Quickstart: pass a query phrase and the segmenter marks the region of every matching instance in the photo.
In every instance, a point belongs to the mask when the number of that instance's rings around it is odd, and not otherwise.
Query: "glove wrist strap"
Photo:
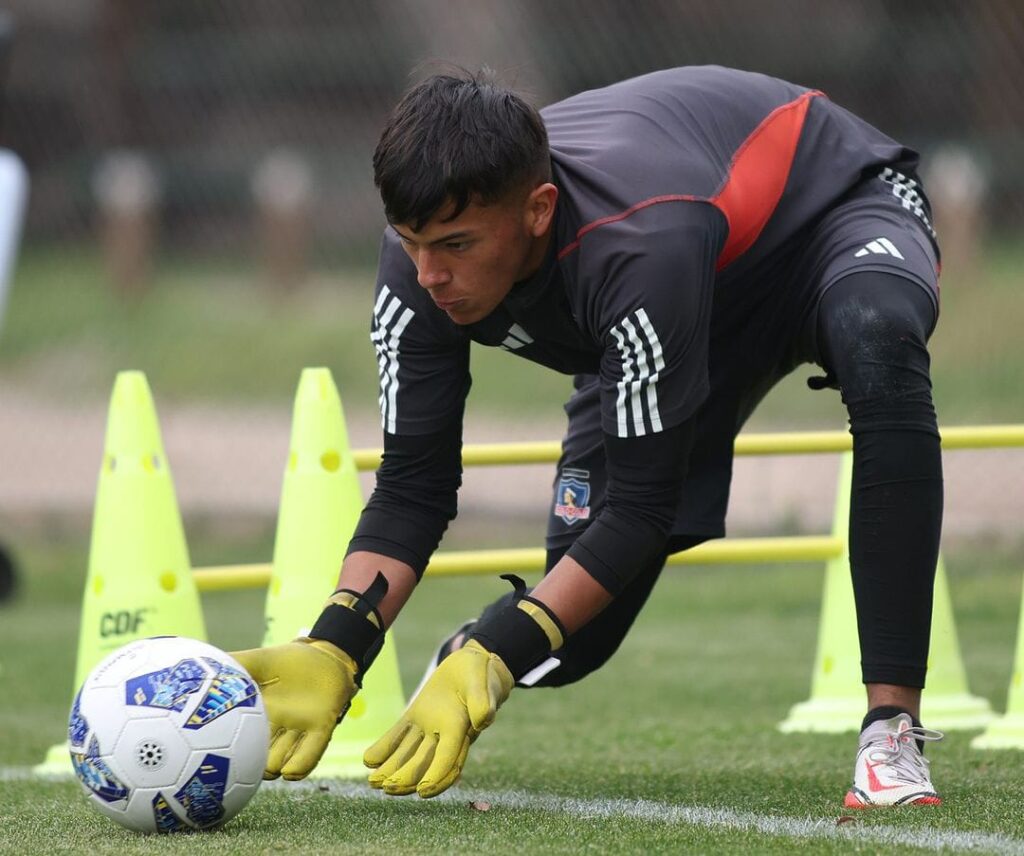
[[[361,593],[346,589],[339,590],[333,594],[308,634],[309,638],[327,641],[349,655],[357,665],[356,682],[361,686],[363,676],[376,657],[384,643],[383,621],[377,608],[387,591],[388,583],[383,574],[378,573],[374,581],[365,592]]]
[[[524,595],[492,615],[475,623],[469,637],[491,652],[500,657],[516,681],[528,672],[552,652],[561,648],[567,635],[560,621],[548,607],[534,598]]]

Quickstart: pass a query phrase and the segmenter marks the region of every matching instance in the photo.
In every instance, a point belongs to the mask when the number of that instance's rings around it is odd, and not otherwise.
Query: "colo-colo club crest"
[[[589,504],[590,495],[589,470],[573,469],[567,468],[561,472],[554,509],[554,515],[564,520],[567,525],[573,525],[576,521],[589,519],[591,510]]]

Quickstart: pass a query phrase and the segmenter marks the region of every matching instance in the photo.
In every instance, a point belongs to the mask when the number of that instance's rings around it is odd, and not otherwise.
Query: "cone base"
[[[364,778],[371,772],[362,762],[364,752],[399,719],[405,708],[404,700],[400,692],[388,698],[374,697],[373,717],[367,716],[366,709],[358,710],[356,716],[344,720],[339,726],[320,762],[311,774],[310,778],[336,778],[341,779]],[[397,674],[397,662],[394,667]],[[357,702],[362,698],[357,695]],[[374,677],[372,672],[368,679]]]
[[[51,746],[42,762],[32,767],[33,775],[44,777],[54,777],[59,776],[74,777],[74,770],[71,763],[68,745],[65,741]]]
[[[793,705],[787,718],[777,726],[779,731],[786,733],[838,733],[859,731],[866,709],[864,697],[858,698],[814,699]],[[930,696],[926,693],[922,705],[922,719],[928,727],[945,731],[981,729],[992,722],[994,715],[987,700],[968,693]],[[1022,741],[1024,741],[1024,721],[1022,721]]]
[[[325,756],[309,776],[310,779],[365,779],[372,772],[363,763],[363,754],[371,741],[344,740],[340,741],[334,739],[330,745],[329,751],[329,757]]]
[[[1024,713],[1006,714],[992,722],[984,733],[975,738],[970,744],[972,749],[1024,749]]]

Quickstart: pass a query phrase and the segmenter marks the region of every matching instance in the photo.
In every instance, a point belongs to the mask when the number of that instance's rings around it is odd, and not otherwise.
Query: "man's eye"
[[[462,241],[464,242],[450,242],[445,244],[446,249],[457,252],[463,251],[469,247],[469,242]]]

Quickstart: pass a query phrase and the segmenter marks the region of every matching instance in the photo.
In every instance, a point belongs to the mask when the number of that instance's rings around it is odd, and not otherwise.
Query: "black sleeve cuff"
[[[617,596],[640,570],[665,555],[668,536],[661,528],[641,521],[622,521],[607,507],[568,550],[567,555],[574,559],[612,595]]]
[[[664,431],[640,437],[620,438],[605,434],[604,441],[608,470],[608,495],[605,505],[595,520],[566,553],[580,564],[612,595],[618,595],[640,569],[665,556],[686,471],[694,434],[694,425],[691,419]]]
[[[453,424],[443,431],[432,434],[408,436],[386,434],[384,455],[377,476],[376,487],[360,518],[346,555],[356,551],[376,552],[410,565],[419,579],[457,510],[457,492],[461,482],[461,424]]]
[[[357,663],[356,682],[361,686],[363,676],[371,665],[383,646],[385,633],[378,607],[388,589],[388,581],[380,572],[367,590],[361,593],[344,588],[334,593],[310,631],[309,638],[327,641],[349,655]]]
[[[489,616],[476,622],[469,636],[487,650],[500,657],[516,681],[549,656],[552,650],[552,644],[548,634],[534,618],[519,608],[519,598]],[[524,598],[541,609],[547,617],[555,626],[563,639],[566,635],[563,627],[554,614],[543,604],[531,598]]]
[[[407,521],[396,520],[395,516],[388,511],[368,506],[363,512],[355,533],[349,544],[346,555],[359,551],[373,552],[398,560],[412,567],[418,579],[420,579],[446,528],[446,520],[432,521],[434,526],[413,526]]]

